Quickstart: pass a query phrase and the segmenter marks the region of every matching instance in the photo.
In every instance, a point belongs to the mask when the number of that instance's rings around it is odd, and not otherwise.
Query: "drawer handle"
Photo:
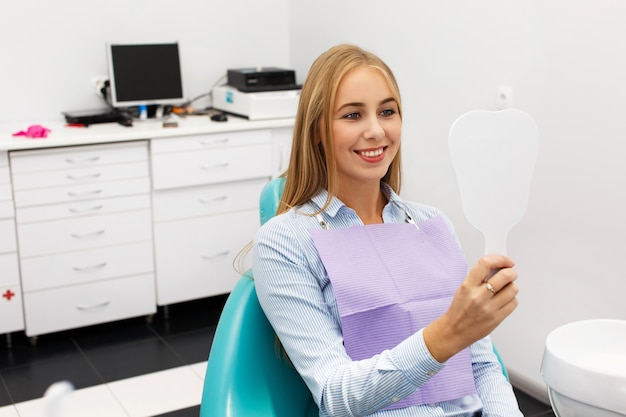
[[[107,266],[108,262],[103,262],[98,264],[84,267],[79,267],[75,266],[74,265],[73,270],[77,272],[88,272],[101,269]]]
[[[216,169],[221,168],[225,168],[229,166],[229,163],[223,163],[219,164],[204,164],[200,166],[201,169],[206,170]]]
[[[101,193],[102,193],[102,189],[98,189],[98,190],[89,191],[81,192],[71,192],[71,191],[66,194],[71,197],[80,197],[92,195],[97,195]]]
[[[225,251],[223,252],[211,255],[201,255],[201,258],[206,260],[210,260],[226,256],[228,255],[230,251]]]
[[[213,198],[199,198],[198,201],[203,204],[207,204],[215,202],[222,201],[226,200],[228,197],[228,195],[225,195],[221,196]]]
[[[229,140],[229,138],[223,138],[225,139],[213,140],[200,140],[199,143],[204,146],[218,144],[227,143]]]
[[[82,239],[93,238],[98,237],[104,234],[105,230],[101,230],[97,231],[83,234],[79,234],[73,233],[69,235],[72,237],[78,239]]]
[[[76,306],[76,309],[82,311],[86,311],[105,307],[109,305],[111,301],[106,300],[95,304],[86,306],[82,305],[80,305]]]
[[[67,158],[64,160],[68,163],[75,164],[86,163],[95,162],[99,160],[100,159],[99,155],[94,157],[76,159],[74,158]]]
[[[95,174],[75,175],[67,175],[66,177],[71,180],[79,180],[92,179],[99,178],[101,175],[101,173],[93,173]]]
[[[98,206],[94,206],[82,208],[69,208],[68,211],[70,211],[72,213],[83,213],[87,212],[98,211],[102,209],[103,207],[103,205],[96,205]]]

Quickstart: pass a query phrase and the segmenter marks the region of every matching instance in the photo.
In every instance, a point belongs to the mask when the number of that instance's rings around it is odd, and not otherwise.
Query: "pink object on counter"
[[[48,134],[51,130],[40,125],[32,125],[28,127],[26,131],[20,131],[13,134],[13,136],[25,136],[29,138],[46,138]]]

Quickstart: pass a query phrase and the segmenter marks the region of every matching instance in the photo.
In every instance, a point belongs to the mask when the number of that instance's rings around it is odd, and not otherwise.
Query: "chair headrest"
[[[260,217],[260,222],[262,226],[266,221],[275,216],[282,194],[284,189],[285,181],[285,177],[280,177],[270,181],[269,183],[265,185],[261,192],[259,201]]]

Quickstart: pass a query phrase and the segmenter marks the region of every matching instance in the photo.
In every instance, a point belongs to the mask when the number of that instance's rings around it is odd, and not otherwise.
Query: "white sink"
[[[550,401],[557,417],[617,417],[626,416],[626,321],[606,319],[580,321],[561,326],[550,333],[547,338],[541,369],[542,376],[549,389]]]

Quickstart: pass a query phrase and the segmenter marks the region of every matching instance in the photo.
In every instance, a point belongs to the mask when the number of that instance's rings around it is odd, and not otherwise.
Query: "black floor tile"
[[[52,359],[60,355],[80,352],[72,341],[70,332],[62,332],[43,335],[36,338],[29,338],[22,332],[16,332],[11,334],[11,339],[12,345],[9,349],[4,339],[0,343],[0,371],[13,367],[26,365],[34,361]]]
[[[41,397],[47,388],[54,382],[68,380],[78,389],[207,360],[217,323],[227,296],[223,295],[159,308],[157,313],[150,317],[141,317],[29,338],[22,332],[11,333],[12,347],[8,348],[4,337],[0,342],[0,406]],[[199,408],[191,408],[166,415],[172,417],[197,416]]]
[[[207,328],[207,329],[214,328],[218,321],[227,296],[222,295],[183,303],[174,304],[166,307],[159,308],[159,312],[155,316],[151,327],[160,335],[165,336],[189,332]]]
[[[525,417],[554,417],[551,406],[540,401],[534,398],[519,390],[515,390],[516,397],[517,397],[520,408]]]
[[[98,375],[84,357],[78,351],[73,354],[62,354],[43,360],[37,360],[25,365],[17,366],[2,370],[0,374],[4,380],[10,396],[15,403],[41,397],[49,386],[55,382],[66,380],[71,382],[76,389],[97,385],[104,382]]]
[[[161,414],[157,416],[152,416],[155,417],[197,417],[199,416],[200,408],[199,406],[194,406],[196,407],[192,407],[171,412],[165,414]]]
[[[209,354],[215,331],[215,327],[211,327],[196,331],[173,335],[164,337],[165,343],[169,345],[183,360],[187,364],[192,364],[208,360]]]
[[[12,403],[2,377],[1,372],[0,375],[0,407],[1,407],[12,404]]]
[[[91,349],[95,349],[101,347],[106,347],[112,349],[119,345],[158,339],[158,335],[152,330],[149,324],[144,317],[140,317],[130,319],[77,329],[70,336],[82,350]]]
[[[84,349],[84,353],[106,383],[145,374],[185,365],[182,359],[167,345],[161,340],[154,338],[154,339],[125,344],[119,344],[112,347],[102,347],[91,349]]]

